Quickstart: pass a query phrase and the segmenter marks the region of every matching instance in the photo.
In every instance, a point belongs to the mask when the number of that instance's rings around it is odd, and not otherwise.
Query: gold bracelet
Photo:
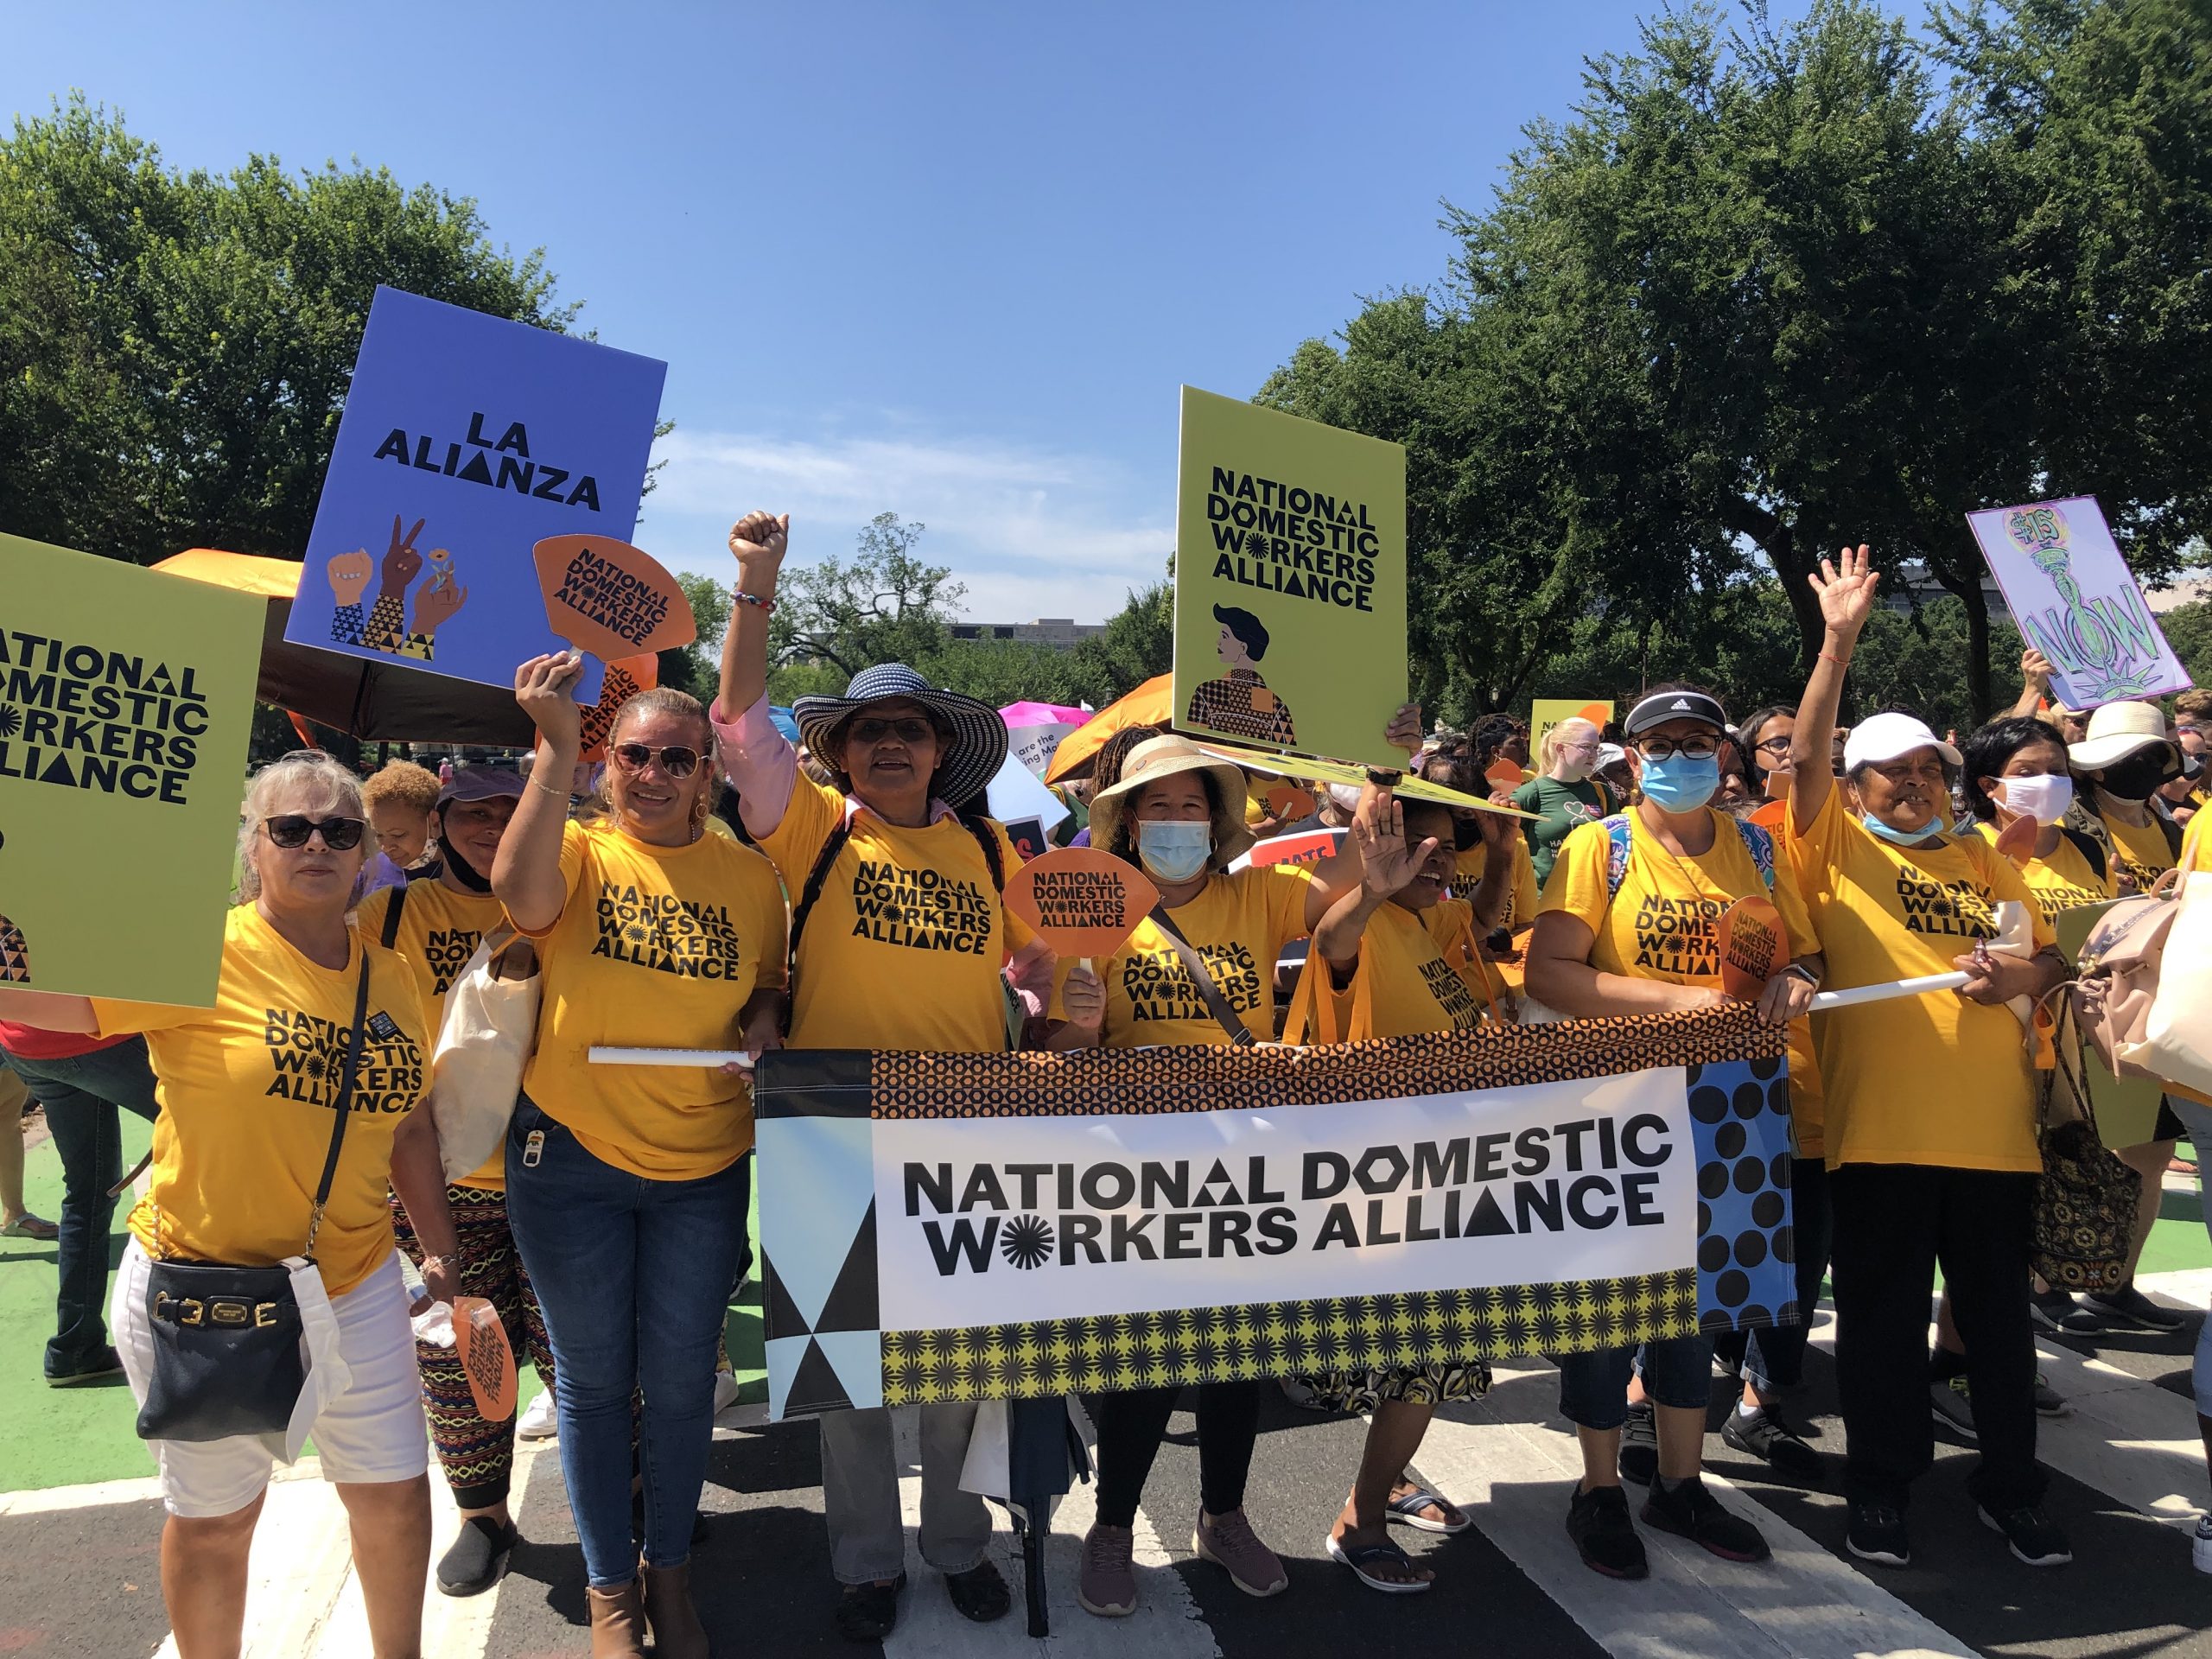
[[[570,791],[546,784],[533,775],[531,780],[532,786],[565,801],[570,798]]]

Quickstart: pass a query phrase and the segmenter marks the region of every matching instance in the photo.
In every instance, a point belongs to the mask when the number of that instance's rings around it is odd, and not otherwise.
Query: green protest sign
[[[1172,708],[1178,729],[1310,755],[1402,766],[1382,742],[1382,731],[1407,694],[1405,460],[1402,447],[1185,386],[1182,395]]]
[[[213,1004],[263,632],[264,601],[256,597],[11,536],[0,535],[0,981],[41,990],[199,1007]]]

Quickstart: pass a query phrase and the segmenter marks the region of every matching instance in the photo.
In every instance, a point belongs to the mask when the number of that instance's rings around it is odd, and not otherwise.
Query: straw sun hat
[[[1209,754],[1182,736],[1169,734],[1147,740],[1128,753],[1119,780],[1096,798],[1090,807],[1092,844],[1103,850],[1114,850],[1137,793],[1147,784],[1179,774],[1196,772],[1212,776],[1217,786],[1212,823],[1212,868],[1220,868],[1256,843],[1243,820],[1244,775],[1236,766]]]

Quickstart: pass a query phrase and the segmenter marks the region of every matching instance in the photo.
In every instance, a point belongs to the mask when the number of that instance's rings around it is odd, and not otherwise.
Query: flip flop
[[[1394,1543],[1367,1545],[1348,1549],[1338,1539],[1332,1535],[1325,1542],[1329,1557],[1353,1572],[1363,1584],[1382,1593],[1395,1595],[1419,1593],[1433,1588],[1434,1579],[1398,1581],[1371,1573],[1365,1569],[1374,1562],[1387,1561],[1410,1568],[1414,1564],[1403,1550]]]
[[[1440,1522],[1428,1518],[1421,1512],[1433,1506],[1450,1512],[1459,1510],[1432,1491],[1418,1488],[1414,1491],[1389,1499],[1386,1505],[1386,1520],[1399,1522],[1426,1532],[1450,1535],[1465,1531],[1471,1525],[1471,1519],[1461,1510],[1457,1522]]]
[[[56,1224],[26,1211],[0,1225],[0,1236],[29,1238],[41,1241],[53,1241],[58,1237],[59,1228]]]

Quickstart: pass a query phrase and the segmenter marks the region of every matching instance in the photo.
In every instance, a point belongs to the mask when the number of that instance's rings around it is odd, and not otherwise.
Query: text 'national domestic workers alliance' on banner
[[[1172,706],[1177,729],[1309,755],[1402,766],[1403,756],[1386,750],[1382,734],[1407,693],[1405,457],[1401,446],[1185,386],[1182,391]]]
[[[215,999],[264,618],[261,599],[79,552],[0,534],[0,982],[45,991],[194,1007],[210,1007]]]
[[[1064,1055],[945,1055],[780,1052],[764,1060],[756,1092],[759,1147],[780,1172],[760,1208],[771,1408],[776,1415],[912,1401],[1020,1396],[1580,1350],[1794,1319],[1787,1077],[1779,1040],[1738,1008],[1611,1021],[1503,1027],[1327,1048],[1168,1048]]]

